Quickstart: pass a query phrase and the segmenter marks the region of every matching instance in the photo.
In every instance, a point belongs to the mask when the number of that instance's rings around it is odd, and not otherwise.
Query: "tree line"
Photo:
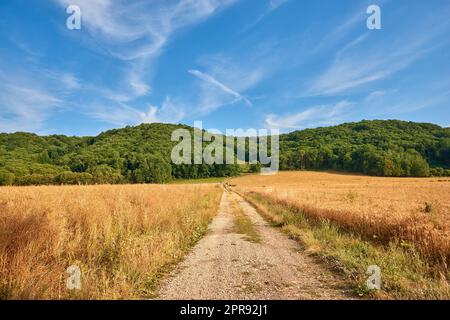
[[[369,175],[402,177],[450,176],[450,129],[431,124],[408,122],[393,120],[384,121],[376,120],[348,123],[333,127],[310,129],[294,132],[280,137],[280,165],[282,170],[312,169],[316,170],[327,169],[364,173]]]
[[[171,133],[176,129],[182,128],[193,131],[192,127],[168,124],[143,124],[138,126],[107,131],[94,137],[69,137],[61,135],[41,136],[29,133],[0,134],[0,185],[96,184],[117,183],[163,183],[175,179],[188,179],[231,176],[236,175],[244,171],[257,172],[262,166],[258,163],[250,165],[228,164],[214,164],[176,165],[172,163],[170,157],[172,149],[177,142],[171,141]],[[364,173],[379,176],[450,176],[450,129],[431,124],[390,120],[386,121],[377,120],[342,124],[338,126],[302,130],[280,135],[280,170],[301,170],[305,169],[322,170],[330,169]]]

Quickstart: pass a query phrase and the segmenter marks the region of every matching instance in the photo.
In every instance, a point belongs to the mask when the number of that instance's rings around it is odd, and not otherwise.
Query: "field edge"
[[[323,219],[320,223],[311,223],[305,215],[293,212],[291,207],[272,202],[256,192],[239,192],[234,190],[251,204],[261,216],[274,226],[279,228],[291,238],[297,240],[306,251],[333,270],[341,274],[353,287],[356,293],[361,297],[376,299],[441,299],[446,300],[450,299],[450,286],[444,274],[439,277],[431,276],[429,263],[422,258],[413,247],[405,247],[392,242],[387,246],[383,246],[364,240],[359,236],[353,233],[342,232],[337,225]],[[368,276],[366,272],[369,265],[380,265],[382,272],[382,290],[368,290],[366,283]]]

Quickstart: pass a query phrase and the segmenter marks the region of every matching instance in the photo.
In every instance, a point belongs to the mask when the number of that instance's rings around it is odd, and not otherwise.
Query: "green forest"
[[[426,123],[418,123],[393,120],[374,120],[343,124],[338,126],[303,130],[280,136],[280,166],[282,170],[303,169],[313,169],[317,170],[326,169],[341,170],[379,176],[414,176],[418,177],[450,175],[450,128],[443,128],[437,125]]]
[[[254,172],[260,169],[260,164],[244,165],[223,165],[219,164],[177,165],[172,164],[170,159],[172,148],[178,143],[171,141],[171,134],[176,129],[182,128],[194,132],[191,126],[154,123],[106,131],[94,137],[69,137],[61,135],[41,136],[29,133],[0,134],[0,185],[96,184],[113,183],[162,183],[177,179],[189,179],[231,176],[250,171]],[[418,177],[433,176],[450,176],[450,128],[443,128],[434,124],[407,122],[395,120],[375,120],[344,124],[336,126],[302,130],[280,135],[280,170],[339,170],[381,176],[414,176]]]

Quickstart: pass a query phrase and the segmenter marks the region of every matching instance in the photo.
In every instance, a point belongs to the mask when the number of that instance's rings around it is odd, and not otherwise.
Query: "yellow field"
[[[100,186],[0,187],[0,299],[49,299],[80,298],[91,299],[140,298],[152,296],[156,281],[165,268],[179,260],[190,246],[201,237],[218,208],[221,190],[216,184],[202,185],[136,185]],[[66,269],[73,264],[81,268],[81,290],[68,290],[66,286]]]
[[[244,194],[254,193],[276,202],[280,202],[298,209],[313,219],[327,219],[346,230],[357,233],[374,240],[388,242],[395,239],[414,243],[421,252],[428,257],[448,264],[450,257],[450,180],[444,180],[436,178],[386,178],[334,173],[314,172],[282,172],[272,176],[251,175],[233,179],[231,183],[235,185],[236,190]]]

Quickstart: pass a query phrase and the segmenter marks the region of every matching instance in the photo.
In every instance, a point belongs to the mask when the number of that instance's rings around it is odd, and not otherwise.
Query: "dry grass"
[[[439,270],[446,269],[450,262],[450,181],[441,181],[437,178],[390,178],[370,177],[358,175],[311,172],[282,172],[273,176],[248,176],[231,180],[239,192],[246,194],[252,192],[272,201],[280,204],[302,213],[311,220],[321,221],[327,220],[339,226],[341,230],[353,232],[373,241],[377,241],[387,244],[395,240],[403,246],[414,245],[420,253],[428,259],[439,263]]]
[[[114,299],[151,297],[154,293],[155,285],[160,275],[166,268],[180,259],[189,247],[200,238],[217,210],[222,190],[216,185],[151,185],[36,187],[0,187],[0,299]],[[69,291],[66,287],[66,269],[73,264],[78,265],[82,272],[82,290]]]
[[[447,270],[447,278],[443,272],[433,272],[434,264],[427,261],[411,246],[402,246],[392,242],[384,246],[362,239],[358,234],[342,232],[337,225],[325,220],[312,223],[307,216],[293,207],[274,201],[254,192],[246,193],[246,198],[259,212],[265,219],[277,226],[290,237],[300,242],[305,251],[318,258],[332,269],[342,274],[354,288],[357,295],[379,299],[439,299],[446,300],[450,299],[450,275]],[[382,290],[373,291],[368,289],[366,282],[368,277],[366,270],[369,265],[376,265],[380,267],[382,280]]]

